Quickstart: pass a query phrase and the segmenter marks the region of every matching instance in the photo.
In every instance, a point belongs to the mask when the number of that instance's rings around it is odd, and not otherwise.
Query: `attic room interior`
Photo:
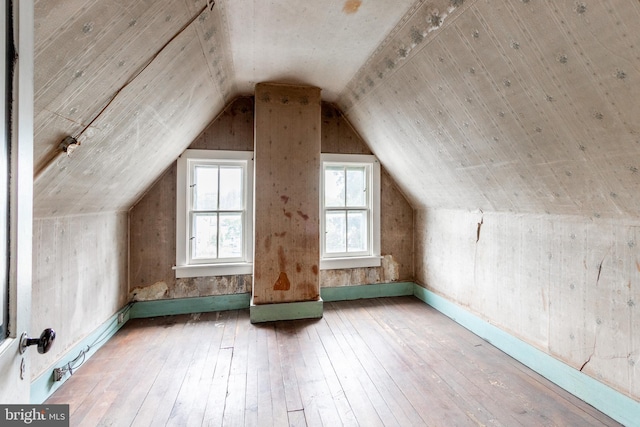
[[[640,2],[633,0],[331,0],[326,2],[237,0],[12,0],[2,9],[3,123],[4,282],[0,353],[0,404],[68,405],[71,425],[640,425],[640,141]]]

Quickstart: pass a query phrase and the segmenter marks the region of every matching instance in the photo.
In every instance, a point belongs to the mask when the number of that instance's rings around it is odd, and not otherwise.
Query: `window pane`
[[[330,207],[345,207],[345,176],[344,167],[340,166],[329,166],[325,168],[324,177],[325,206]]]
[[[242,217],[242,213],[220,213],[220,231],[219,258],[238,258],[242,257],[243,242]]]
[[[238,166],[220,166],[220,210],[243,210],[243,168]]]
[[[349,211],[348,214],[347,225],[348,223],[347,238],[348,244],[347,252],[358,252],[367,251],[368,240],[367,237],[368,233],[367,220],[367,211]]]
[[[347,192],[347,206],[354,207],[361,207],[366,206],[366,169],[363,165],[362,167],[350,167],[346,169],[347,186],[346,184]]]
[[[192,259],[208,259],[217,257],[217,214],[194,214],[193,218],[192,243]]]
[[[193,194],[193,209],[198,210],[216,210],[218,205],[218,166],[195,166],[194,171],[194,185],[195,183]]]
[[[325,251],[328,253],[335,253],[346,252],[346,211],[333,211],[329,212],[326,212],[325,231]]]

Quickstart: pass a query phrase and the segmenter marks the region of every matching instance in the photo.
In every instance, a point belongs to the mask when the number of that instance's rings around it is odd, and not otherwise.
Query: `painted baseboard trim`
[[[463,308],[415,283],[414,290],[414,295],[424,302],[517,360],[572,394],[612,418],[626,426],[638,425],[638,414],[640,414],[640,403],[549,355],[531,345],[526,343],[467,311]]]
[[[321,288],[321,297],[326,302],[350,300],[382,297],[405,296],[409,296],[414,295],[414,288],[415,284],[412,282],[393,282],[386,283],[351,286],[329,287]]]
[[[232,310],[250,308],[251,293],[243,293],[241,294],[235,294],[186,298],[134,302],[131,311],[131,318],[145,318],[169,315],[186,314]]]
[[[121,309],[113,315],[110,318],[77,344],[71,348],[59,359],[31,382],[30,391],[30,402],[33,404],[41,404],[72,375],[67,373],[58,381],[54,381],[53,374],[54,369],[65,367],[80,355],[84,351],[84,360],[87,360],[100,348],[130,319],[131,309],[132,308],[130,304]]]
[[[321,318],[323,315],[323,301],[321,297],[318,301],[310,301],[283,303],[264,304],[256,305],[251,300],[250,311],[250,319],[251,323],[258,323],[274,321],[308,319]]]

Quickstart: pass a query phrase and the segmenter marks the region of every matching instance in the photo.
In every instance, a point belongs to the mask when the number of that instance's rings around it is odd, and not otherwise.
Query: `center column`
[[[321,100],[320,89],[315,87],[268,83],[258,83],[255,92],[255,145],[254,149],[255,181],[255,243],[253,287],[250,315],[252,322],[322,317],[322,301],[320,297],[319,266],[319,189],[321,138]]]

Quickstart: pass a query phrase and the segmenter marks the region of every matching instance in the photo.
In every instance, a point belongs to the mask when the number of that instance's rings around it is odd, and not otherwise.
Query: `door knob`
[[[46,328],[41,334],[39,338],[29,338],[26,332],[22,334],[20,343],[19,350],[21,354],[25,352],[27,347],[37,344],[38,353],[43,354],[48,352],[53,344],[55,340],[56,334],[54,330],[50,328]]]

